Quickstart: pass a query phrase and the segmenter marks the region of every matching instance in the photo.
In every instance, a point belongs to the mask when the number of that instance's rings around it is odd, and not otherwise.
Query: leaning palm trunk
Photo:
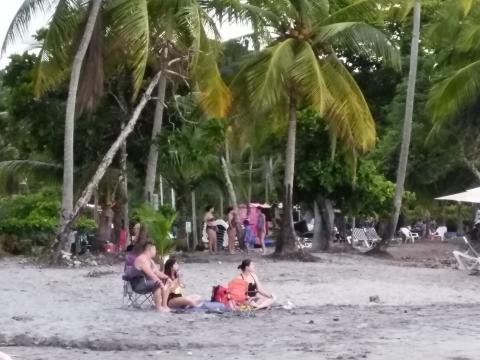
[[[156,101],[156,105],[154,117],[154,121],[151,141],[147,163],[145,186],[145,194],[144,192],[145,201],[151,202],[154,191],[157,171],[158,157],[159,155],[157,141],[161,131],[163,121],[164,105],[167,80],[165,76],[161,76],[158,86],[158,92]]]
[[[231,178],[229,169],[229,165],[226,160],[225,157],[221,157],[222,168],[224,173],[228,193],[233,207],[234,207],[235,211],[237,211],[238,207],[238,203],[237,198],[233,184]]]
[[[75,205],[71,217],[61,224],[56,241],[53,246],[56,253],[53,260],[58,262],[61,258],[58,256],[68,238],[66,235],[70,232],[72,223],[79,215],[81,211],[87,204],[102,178],[122,145],[133,130],[146,104],[151,98],[151,94],[159,82],[162,72],[159,72],[150,83],[144,94],[133,112],[132,116],[115,141],[104,156],[95,173]]]
[[[75,55],[72,66],[66,110],[65,121],[64,148],[63,183],[62,198],[62,206],[60,218],[60,229],[64,229],[66,223],[71,220],[73,211],[74,183],[74,132],[76,109],[77,94],[82,66],[88,49],[99,13],[101,8],[102,0],[93,0],[86,25],[79,47]],[[59,232],[67,237],[61,242],[66,245],[70,232]]]
[[[292,194],[293,190],[294,175],[296,138],[297,116],[296,112],[297,108],[297,103],[294,93],[290,97],[290,103],[288,129],[287,146],[285,158],[284,190],[283,203],[283,212],[282,225],[280,237],[275,250],[277,254],[291,253],[297,251],[297,244],[293,221],[292,209],[293,205],[293,198]]]
[[[418,61],[421,15],[421,0],[416,0],[414,10],[413,29],[413,33],[411,45],[410,66],[406,103],[401,149],[398,166],[396,188],[394,200],[394,211],[390,223],[389,229],[384,240],[388,241],[393,238],[398,222],[399,216],[401,211],[402,199],[406,175],[411,137],[414,105],[416,80]]]

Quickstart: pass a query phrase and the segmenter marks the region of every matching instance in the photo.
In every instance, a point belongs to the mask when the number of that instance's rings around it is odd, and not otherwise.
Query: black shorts
[[[142,294],[146,294],[155,292],[157,289],[161,287],[161,286],[160,282],[144,278],[136,278],[132,280],[131,281],[132,290],[137,293]]]

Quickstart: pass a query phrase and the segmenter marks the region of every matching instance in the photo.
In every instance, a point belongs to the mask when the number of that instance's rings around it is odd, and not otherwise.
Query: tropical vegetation
[[[24,0],[4,37],[3,51],[24,35],[31,20],[41,12],[52,14],[48,24],[34,35],[39,49],[11,56],[8,64],[0,73],[0,246],[12,253],[29,253],[36,247],[52,248],[54,256],[69,245],[73,231],[96,231],[98,249],[105,241],[118,241],[120,224],[132,225],[138,215],[166,254],[172,245],[189,250],[200,244],[203,208],[212,203],[220,216],[227,207],[257,202],[271,204],[276,210],[276,255],[296,253],[293,208],[312,213],[317,223],[313,248],[327,252],[336,216],[344,223],[371,217],[382,225],[384,240],[393,238],[397,226],[425,219],[448,223],[449,229],[460,229],[470,216],[469,207],[437,203],[434,197],[476,186],[480,180],[478,101],[480,90],[479,30],[480,2],[473,0],[209,0],[88,0]],[[232,23],[245,25],[246,35],[227,40],[219,34]],[[176,210],[173,216],[154,210],[167,204]],[[167,241],[168,228],[176,228],[176,242]],[[192,233],[187,232],[186,222],[193,224]]]

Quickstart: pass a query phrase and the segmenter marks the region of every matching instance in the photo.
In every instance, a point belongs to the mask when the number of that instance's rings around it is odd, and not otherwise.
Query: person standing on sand
[[[226,218],[228,226],[227,228],[228,244],[228,249],[230,254],[234,254],[235,246],[235,241],[237,234],[237,223],[236,214],[233,207],[228,207],[226,213]]]
[[[156,246],[151,242],[147,241],[143,246],[143,252],[135,259],[133,267],[129,276],[131,280],[130,281],[133,291],[142,294],[153,293],[153,298],[157,312],[168,312],[170,311],[167,305],[169,295],[171,290],[172,282],[169,277],[162,272],[160,270],[153,260],[156,255]]]
[[[261,245],[263,254],[267,253],[266,252],[265,240],[266,230],[266,219],[265,215],[264,215],[261,207],[257,207],[257,218],[256,227],[257,237]]]
[[[213,214],[214,210],[213,206],[208,205],[205,209],[204,222],[204,226],[205,232],[207,236],[210,254],[215,253],[217,253],[217,238],[215,222],[215,218]]]

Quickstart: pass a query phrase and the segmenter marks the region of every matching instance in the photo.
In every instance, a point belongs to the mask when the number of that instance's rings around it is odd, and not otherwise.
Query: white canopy
[[[437,198],[436,199],[436,200],[445,201],[452,201],[470,203],[480,203],[480,188],[474,188],[463,192],[445,196]]]

